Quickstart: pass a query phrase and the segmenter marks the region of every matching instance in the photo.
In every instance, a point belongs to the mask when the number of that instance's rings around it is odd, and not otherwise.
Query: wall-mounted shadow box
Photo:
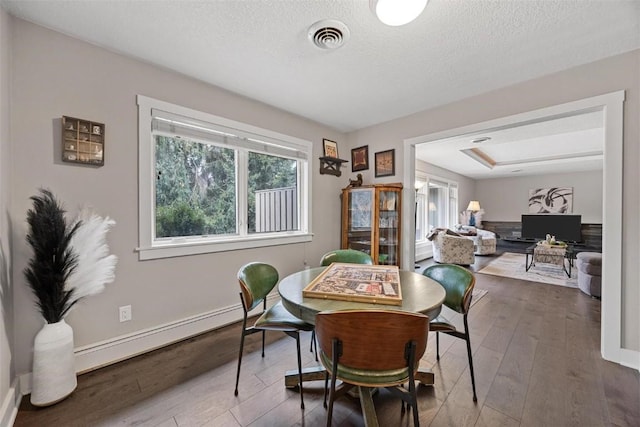
[[[66,116],[62,116],[62,160],[67,162],[99,166],[104,166],[105,124]]]

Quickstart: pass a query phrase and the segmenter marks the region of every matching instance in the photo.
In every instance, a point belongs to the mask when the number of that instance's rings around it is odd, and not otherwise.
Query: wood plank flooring
[[[485,275],[476,273],[476,287],[490,291],[472,307],[469,316],[478,400],[474,405],[464,340],[441,335],[441,361],[436,363],[434,333],[420,365],[435,371],[436,385],[418,387],[421,426],[640,426],[640,379],[636,371],[602,360],[600,353],[600,302],[574,289]],[[28,395],[23,398],[15,426],[252,426],[325,426],[326,412],[322,404],[323,381],[305,383],[305,409],[301,411],[299,392],[284,388],[284,372],[296,366],[295,341],[281,334],[269,334],[265,358],[260,358],[259,335],[249,336],[241,371],[239,397],[234,396],[235,372],[241,325],[235,324],[78,377],[78,388],[69,398],[52,407],[36,408],[30,405]],[[412,426],[411,417],[401,414],[399,401],[383,390],[373,396],[381,426]],[[350,397],[336,401],[333,426],[363,426],[358,401]],[[308,346],[310,337],[306,333],[302,339],[304,366],[314,366],[316,362]],[[478,272],[493,256],[478,257],[471,269]]]

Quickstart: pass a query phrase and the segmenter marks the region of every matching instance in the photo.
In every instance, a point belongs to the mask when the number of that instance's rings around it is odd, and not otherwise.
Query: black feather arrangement
[[[73,297],[74,290],[65,288],[70,274],[74,271],[78,264],[77,256],[73,252],[70,241],[80,225],[80,221],[68,226],[65,217],[65,210],[49,190],[41,189],[40,195],[31,197],[34,207],[27,212],[27,221],[29,225],[29,230],[26,239],[33,250],[33,255],[24,273],[27,281],[37,300],[37,306],[47,323],[58,323],[78,300]]]

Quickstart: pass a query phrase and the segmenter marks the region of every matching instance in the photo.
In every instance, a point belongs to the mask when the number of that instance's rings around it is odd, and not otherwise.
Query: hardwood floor
[[[640,426],[640,382],[638,372],[603,360],[600,355],[600,302],[585,295],[576,289],[476,274],[476,287],[489,292],[472,307],[469,315],[478,400],[474,405],[464,341],[441,335],[441,361],[436,363],[434,333],[431,337],[420,366],[432,367],[437,383],[432,387],[420,386],[418,390],[421,426]],[[304,391],[306,409],[301,411],[298,391],[284,388],[284,372],[296,366],[295,341],[281,334],[269,334],[265,358],[259,357],[259,335],[249,336],[243,360],[238,398],[233,391],[241,325],[235,324],[78,377],[78,388],[69,398],[51,407],[38,409],[30,405],[28,396],[24,397],[14,426],[104,426],[121,425],[152,426],[320,426],[326,423],[322,381],[306,383]],[[400,402],[383,390],[373,397],[381,426],[412,426],[411,417],[400,413]],[[358,401],[351,397],[336,401],[333,426],[359,426],[363,424]],[[309,335],[302,337],[304,366],[316,365],[313,354],[308,351]],[[477,271],[494,257],[478,257],[472,270]]]

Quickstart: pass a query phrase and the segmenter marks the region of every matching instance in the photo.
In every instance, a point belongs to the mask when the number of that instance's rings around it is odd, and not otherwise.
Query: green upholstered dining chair
[[[350,310],[321,312],[316,317],[316,333],[320,347],[320,359],[327,372],[325,383],[325,407],[326,405],[327,382],[330,375],[331,381],[327,419],[327,426],[331,425],[334,401],[357,385],[359,390],[365,425],[378,424],[370,422],[376,418],[371,393],[372,388],[385,387],[394,395],[401,398],[403,413],[405,401],[413,410],[414,425],[419,426],[417,399],[414,375],[419,366],[419,361],[425,352],[429,327],[429,319],[426,315],[388,310]],[[336,379],[341,381],[340,388],[336,389]],[[402,387],[408,383],[408,388]]]
[[[346,263],[361,264],[372,265],[373,262],[370,256],[364,252],[352,249],[340,249],[328,252],[322,256],[321,261],[321,266],[328,266],[334,262]]]
[[[475,284],[475,277],[470,271],[460,266],[451,264],[441,264],[428,267],[422,274],[440,283],[445,289],[446,293],[444,305],[450,309],[463,315],[464,331],[459,331],[454,324],[441,314],[430,321],[430,330],[436,333],[436,341],[437,359],[439,362],[440,357],[439,350],[439,333],[441,332],[462,339],[466,341],[467,352],[473,392],[473,401],[477,402],[476,390],[468,323],[468,313],[470,306],[472,296],[472,292]]]
[[[280,331],[296,339],[300,397],[301,397],[301,408],[304,409],[302,372],[299,331],[312,331],[314,326],[299,319],[288,312],[280,301],[267,310],[266,297],[276,285],[279,279],[278,272],[274,267],[266,263],[252,262],[241,267],[237,274],[241,290],[240,297],[244,313],[235,387],[235,395],[238,396],[238,387],[245,336],[260,332],[262,333],[262,357],[264,357],[265,337],[265,331],[269,330]],[[253,326],[247,327],[248,312],[259,306],[261,303],[263,307],[262,313]]]

